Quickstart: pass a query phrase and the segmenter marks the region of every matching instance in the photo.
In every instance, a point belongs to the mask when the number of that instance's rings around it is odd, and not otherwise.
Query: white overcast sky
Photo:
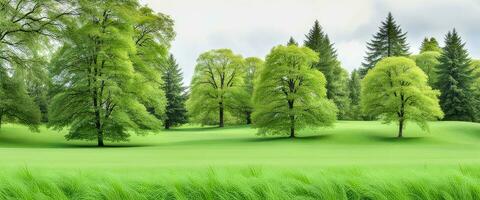
[[[345,68],[350,71],[359,67],[365,54],[366,44],[378,30],[380,24],[391,10],[397,22],[407,34],[411,53],[418,53],[418,49],[424,37],[433,36],[443,45],[444,35],[455,27],[466,43],[472,58],[480,58],[480,0],[140,0],[141,4],[146,4],[158,12],[170,15],[175,21],[175,29],[177,36],[172,45],[171,51],[177,59],[183,71],[186,85],[190,83],[196,60],[199,54],[212,49],[223,48],[230,48],[236,53],[248,57],[253,56],[264,58],[271,48],[277,45],[286,43],[291,35],[302,45],[306,34],[313,24],[314,20],[319,20],[324,30],[335,44],[339,58]]]

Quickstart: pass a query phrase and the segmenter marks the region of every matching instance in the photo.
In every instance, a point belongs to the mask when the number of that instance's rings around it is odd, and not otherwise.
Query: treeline
[[[42,123],[55,130],[68,129],[67,140],[96,140],[99,146],[103,146],[105,141],[126,141],[131,133],[142,134],[187,123],[199,123],[203,125],[250,124],[258,128],[260,134],[280,134],[295,137],[296,131],[306,127],[330,126],[337,120],[372,120],[381,119],[387,122],[396,121],[399,125],[399,137],[408,121],[415,122],[427,129],[426,121],[436,119],[475,121],[479,119],[478,98],[480,94],[480,62],[471,60],[456,30],[447,33],[443,49],[434,38],[425,39],[419,55],[410,55],[406,36],[390,14],[368,45],[368,52],[362,67],[349,74],[342,66],[333,43],[316,20],[301,46],[292,37],[285,46],[281,45],[274,47],[264,60],[259,58],[244,58],[228,49],[212,50],[199,55],[189,91],[183,85],[181,71],[173,55],[169,54],[170,43],[174,39],[173,20],[168,16],[154,11],[134,0],[117,1],[113,0],[92,1],[78,0],[12,0],[0,2],[0,123],[17,123],[26,125],[36,132]]]
[[[347,120],[381,120],[385,122],[396,122],[399,126],[398,136],[402,137],[404,126],[409,121],[414,122],[424,129],[428,129],[427,121],[438,120],[478,121],[480,117],[479,105],[480,93],[480,61],[471,60],[463,42],[455,29],[449,32],[445,38],[445,46],[441,47],[435,38],[425,38],[418,55],[411,55],[407,41],[407,35],[396,22],[390,12],[385,21],[381,23],[379,30],[367,44],[365,60],[360,68],[348,73],[342,66],[338,59],[334,45],[317,20],[306,36],[302,46],[294,38],[290,38],[285,46],[274,47],[264,61],[259,58],[244,58],[228,49],[219,49],[206,52],[199,57],[191,85],[191,91],[187,106],[191,122],[223,127],[225,123],[252,123],[258,128],[260,134],[275,134],[295,136],[295,130],[307,127],[330,126],[336,119]]]

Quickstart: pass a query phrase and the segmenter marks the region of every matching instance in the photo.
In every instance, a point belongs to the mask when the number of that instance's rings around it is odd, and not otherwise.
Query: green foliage
[[[340,63],[337,57],[336,51],[327,34],[324,33],[318,21],[315,22],[312,28],[306,36],[305,46],[317,52],[320,56],[319,61],[314,63],[313,67],[323,73],[326,79],[327,98],[333,100],[339,110],[338,114],[338,118],[342,119],[346,119],[346,114],[349,109],[349,105],[347,83],[348,75],[347,71],[342,68]]]
[[[480,121],[480,60],[472,60],[471,63],[471,68],[474,79],[473,85],[472,87],[474,98],[473,97],[474,102],[473,102],[475,109],[475,119],[477,122]]]
[[[428,129],[427,121],[442,118],[443,114],[440,108],[438,98],[439,92],[430,88],[427,83],[427,75],[411,60],[404,57],[392,57],[381,60],[366,76],[362,81],[361,102],[362,107],[365,113],[375,116],[379,116],[385,123],[389,123],[393,121],[397,122],[399,126],[399,137],[402,137],[402,132],[406,122],[411,121],[415,122],[423,129]]]
[[[287,46],[291,45],[295,45],[298,46],[299,45],[298,42],[295,41],[293,37],[290,37],[289,42],[288,40]]]
[[[455,29],[446,35],[445,42],[445,46],[439,60],[440,64],[437,71],[438,77],[436,84],[441,93],[440,100],[440,104],[445,114],[445,120],[473,121],[475,117],[475,97],[472,90],[472,86],[474,79],[470,65],[470,59],[464,44]]]
[[[167,57],[166,45],[169,39],[165,39],[163,35],[171,35],[171,23],[164,23],[164,16],[155,14],[149,9],[138,7],[136,1],[117,1],[109,0],[100,2],[80,1],[79,8],[80,14],[69,23],[68,30],[64,36],[64,44],[56,54],[52,62],[51,74],[56,93],[52,99],[49,111],[49,125],[56,129],[68,128],[69,132],[65,137],[69,140],[97,140],[99,146],[104,146],[103,141],[125,141],[129,136],[129,130],[138,134],[143,134],[150,130],[156,130],[160,128],[158,119],[147,111],[146,107],[152,107],[157,111],[163,111],[165,105],[164,94],[161,88],[162,83],[159,63]]]
[[[350,77],[348,81],[349,98],[350,102],[350,109],[347,113],[348,115],[348,119],[355,120],[361,120],[362,118],[362,113],[360,107],[360,101],[361,85],[361,81],[359,71],[355,68],[351,73]]]
[[[222,128],[225,122],[233,115],[231,107],[235,105],[236,97],[244,93],[245,65],[243,58],[239,55],[234,54],[231,50],[227,49],[210,50],[204,53],[199,56],[191,84],[191,92],[187,104],[187,108],[191,121],[203,124],[217,124]]]
[[[242,121],[247,123],[245,124],[252,124],[251,115],[254,109],[253,94],[255,82],[258,77],[258,74],[262,67],[265,62],[259,58],[254,57],[250,57],[245,59],[245,73],[244,86],[243,84],[244,89],[234,93],[232,92],[233,98],[229,98],[228,106],[233,114],[240,119],[245,119]]]
[[[365,58],[365,62],[361,65],[363,66],[360,70],[361,77],[363,77],[369,72],[367,71],[371,69],[375,66],[377,62],[386,57],[399,56],[408,56],[409,47],[406,41],[406,33],[403,32],[399,25],[397,25],[391,13],[389,13],[385,22],[382,22],[379,31],[375,34],[373,39],[367,43],[367,55]]]
[[[187,123],[187,114],[185,106],[186,96],[186,92],[182,82],[183,79],[181,70],[176,62],[175,58],[171,55],[167,64],[163,72],[163,76],[162,77],[164,82],[163,87],[166,96],[167,102],[164,123],[164,128],[168,129],[173,126],[176,126]]]
[[[438,60],[441,55],[441,53],[436,51],[426,51],[418,55],[414,55],[410,57],[415,61],[417,66],[421,68],[426,74],[428,77],[428,84],[433,88],[435,88],[435,85],[438,81],[437,69],[439,64],[440,64]]]
[[[326,94],[326,80],[322,73],[310,67],[318,61],[318,54],[308,48],[291,45],[289,46],[278,46],[273,49],[267,57],[266,62],[259,75],[254,94],[255,109],[253,116],[255,127],[260,128],[259,134],[273,134],[286,135],[290,134],[290,137],[295,137],[295,130],[300,130],[306,127],[331,126],[335,119],[337,110],[333,102],[327,99]]]
[[[49,46],[50,36],[55,35],[60,30],[62,17],[71,14],[62,8],[69,8],[69,1],[63,1],[45,0],[11,1],[1,0],[0,3],[0,109],[0,118],[14,122],[22,123],[34,129],[36,129],[40,119],[39,114],[39,108],[35,103],[43,106],[45,102],[40,103],[39,95],[34,94],[35,101],[32,105],[32,99],[27,92],[34,92],[33,89],[45,83],[46,72],[44,68],[45,53]]]
[[[442,51],[441,47],[440,47],[438,42],[437,41],[434,37],[429,38],[425,38],[422,43],[420,48],[420,52],[421,54],[427,52],[432,51],[441,53]]]
[[[28,126],[32,130],[37,131],[40,120],[40,113],[38,107],[30,96],[29,97],[23,81],[23,77],[15,75],[12,77],[8,76],[7,73],[0,68],[0,128],[3,123],[8,122],[19,123]]]

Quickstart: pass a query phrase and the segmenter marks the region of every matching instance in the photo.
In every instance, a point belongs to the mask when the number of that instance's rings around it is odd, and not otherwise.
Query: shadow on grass
[[[372,141],[380,142],[399,143],[422,143],[430,141],[431,140],[427,137],[404,137],[400,138],[395,136],[391,136],[375,135],[366,135],[367,138]]]
[[[96,148],[100,149],[105,148],[130,148],[147,147],[151,147],[156,145],[144,144],[106,144],[105,146],[101,147],[95,144],[74,144],[62,143],[60,144],[52,145],[51,148]]]
[[[244,125],[237,125],[233,126],[229,126],[223,127],[214,126],[196,127],[187,127],[177,128],[173,128],[166,130],[162,130],[167,133],[170,132],[197,132],[202,133],[212,131],[222,131],[231,129],[246,128],[250,128],[250,126]]]
[[[298,136],[294,138],[286,137],[269,137],[251,138],[247,139],[247,141],[252,142],[260,142],[279,141],[309,141],[322,140],[326,140],[332,138],[332,135],[328,134],[329,135],[316,135],[302,136]]]

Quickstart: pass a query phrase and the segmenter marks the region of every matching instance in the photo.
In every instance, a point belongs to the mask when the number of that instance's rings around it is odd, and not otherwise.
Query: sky
[[[444,35],[455,27],[466,44],[472,58],[480,58],[480,0],[140,0],[141,4],[147,5],[156,11],[170,15],[175,22],[176,39],[172,42],[171,52],[176,58],[184,74],[184,84],[189,85],[194,70],[197,57],[202,53],[213,49],[228,48],[245,57],[258,57],[263,59],[274,46],[286,43],[291,36],[302,45],[306,34],[317,19],[330,38],[337,50],[338,57],[344,68],[350,71],[360,66],[366,51],[366,44],[378,30],[380,23],[385,20],[388,12],[392,13],[397,22],[407,34],[407,40],[410,46],[410,53],[417,54],[422,41],[426,37],[435,37],[443,45]]]

